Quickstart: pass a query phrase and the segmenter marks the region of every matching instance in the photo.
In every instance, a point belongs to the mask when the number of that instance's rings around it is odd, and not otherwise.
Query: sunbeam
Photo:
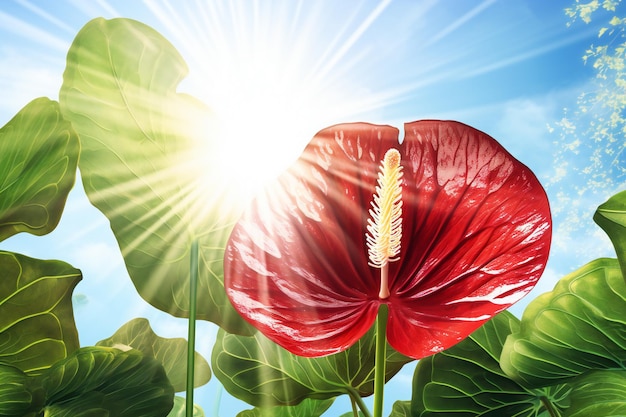
[[[362,21],[353,16],[351,26],[340,26],[336,34],[323,34],[324,38],[332,38],[330,46],[323,48],[319,46],[320,29],[324,22],[312,20],[321,15],[324,10],[298,3],[291,14],[283,11],[263,8],[256,2],[245,8],[239,3],[197,5],[196,16],[167,2],[147,4],[150,10],[173,33],[190,65],[190,75],[181,88],[202,99],[215,113],[219,132],[217,138],[208,138],[218,145],[211,150],[220,154],[223,173],[233,185],[231,189],[247,199],[296,159],[306,143],[320,127],[348,119],[381,104],[354,91],[358,60],[353,62],[355,45],[389,5],[390,1],[383,1],[360,13],[365,15]],[[223,16],[218,22],[215,16]],[[299,25],[300,20],[307,25]]]
[[[63,102],[59,94],[68,60],[67,51],[81,28],[94,18],[127,18],[149,25],[171,43],[185,63],[161,74],[159,69],[171,55],[140,68],[147,78],[157,73],[179,83],[164,95],[128,97],[146,117],[138,122],[113,90],[110,125],[137,128],[135,136],[113,139],[109,148],[82,149],[81,166],[91,157],[106,168],[94,181],[111,178],[109,188],[90,190],[88,168],[81,172],[56,231],[43,237],[16,235],[4,247],[36,258],[69,260],[85,273],[80,292],[90,300],[76,317],[83,344],[93,344],[137,314],[153,315],[165,327],[173,318],[149,306],[133,289],[127,267],[140,267],[147,257],[162,256],[168,262],[178,262],[188,250],[190,237],[200,242],[202,263],[218,281],[222,258],[214,251],[214,235],[226,235],[242,207],[268,183],[290,166],[318,131],[337,123],[364,122],[392,125],[402,131],[404,122],[434,118],[457,119],[492,135],[520,160],[546,181],[557,230],[548,279],[542,286],[546,290],[571,264],[573,250],[564,219],[571,210],[577,212],[576,227],[591,231],[576,243],[579,253],[613,256],[609,243],[598,245],[598,233],[589,214],[602,202],[583,198],[574,191],[578,185],[591,187],[599,181],[620,188],[624,177],[610,179],[614,172],[571,177],[582,157],[558,151],[573,145],[574,138],[551,135],[546,126],[556,126],[565,107],[571,117],[580,92],[590,92],[592,64],[583,65],[581,57],[590,45],[600,42],[598,22],[570,26],[563,10],[576,0],[534,1],[483,0],[476,2],[365,0],[352,1],[204,0],[82,1],[0,0],[0,119],[5,123],[33,98],[44,96]],[[215,415],[233,416],[247,406],[225,394],[220,407],[206,403],[216,396],[208,393],[197,400]],[[389,402],[411,398],[407,372],[389,382]],[[178,291],[161,269],[149,278],[169,290]],[[133,157],[116,165],[116,150],[132,146]],[[208,109],[202,117],[191,115],[195,107],[186,107],[188,97]],[[343,415],[350,405],[339,399],[327,415]],[[95,205],[111,200],[111,206],[100,211],[88,202],[80,181]],[[124,234],[121,244],[111,230],[129,230],[139,223],[140,227]],[[131,36],[116,41],[125,47],[134,41]],[[167,132],[152,141],[151,132]],[[137,166],[148,167],[144,172],[132,172]],[[319,173],[304,172],[314,181]],[[147,253],[159,245],[163,252]],[[131,260],[121,257],[142,252]],[[204,285],[204,298],[212,297]]]

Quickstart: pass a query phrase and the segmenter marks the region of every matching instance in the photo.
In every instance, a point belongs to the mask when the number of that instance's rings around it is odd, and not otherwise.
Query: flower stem
[[[190,300],[188,328],[187,372],[186,389],[186,408],[185,417],[193,417],[194,401],[193,395],[194,391],[195,345],[196,321],[197,287],[198,275],[198,243],[196,239],[192,243],[190,257]]]
[[[386,369],[386,332],[388,313],[388,308],[386,304],[381,304],[378,311],[376,326],[376,344],[375,367],[374,396],[373,417],[382,417],[383,407],[383,400]]]

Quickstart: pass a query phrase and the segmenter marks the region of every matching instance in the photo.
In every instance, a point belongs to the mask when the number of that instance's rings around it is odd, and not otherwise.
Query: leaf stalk
[[[197,289],[198,273],[198,251],[198,243],[196,239],[191,244],[190,263],[190,301],[188,327],[187,373],[186,388],[186,406],[185,417],[193,417],[194,403],[194,394],[195,344],[196,322]]]
[[[353,405],[353,412],[356,417],[358,417],[358,412],[354,408],[354,404],[356,404],[362,413],[365,417],[373,417],[359,394],[355,389],[351,387],[347,387],[349,396]]]

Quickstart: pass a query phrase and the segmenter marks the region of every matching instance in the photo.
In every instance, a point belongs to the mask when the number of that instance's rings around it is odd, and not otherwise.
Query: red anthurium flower
[[[426,120],[405,124],[405,139],[399,144],[397,128],[362,123],[337,125],[320,131],[293,165],[253,201],[232,232],[225,254],[225,288],[235,308],[266,336],[296,355],[312,357],[335,353],[351,347],[373,324],[380,304],[388,304],[387,340],[397,351],[414,358],[425,357],[458,343],[491,317],[521,299],[536,284],[547,262],[551,237],[551,218],[546,194],[532,172],[489,136],[459,122]]]

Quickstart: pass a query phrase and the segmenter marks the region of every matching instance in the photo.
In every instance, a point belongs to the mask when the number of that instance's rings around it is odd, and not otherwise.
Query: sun
[[[302,17],[302,22],[307,22],[306,28],[293,20],[298,10],[277,12],[278,8],[261,8],[257,3],[250,3],[250,8],[227,7],[222,4],[207,4],[193,16],[184,16],[193,22],[184,28],[171,24],[179,20],[161,11],[155,14],[169,23],[174,41],[189,65],[189,77],[180,85],[180,90],[193,95],[208,105],[214,116],[214,128],[205,138],[214,143],[207,148],[219,154],[219,172],[223,173],[230,196],[241,202],[247,201],[297,159],[308,142],[318,131],[332,124],[357,120],[372,103],[363,99],[364,90],[358,86],[358,76],[354,61],[337,59],[349,55],[355,40],[367,27],[362,27],[356,32],[333,40],[320,39],[324,22],[315,20],[314,9]],[[375,10],[362,26],[371,24],[381,10]],[[215,183],[213,178],[207,178],[206,185]]]

